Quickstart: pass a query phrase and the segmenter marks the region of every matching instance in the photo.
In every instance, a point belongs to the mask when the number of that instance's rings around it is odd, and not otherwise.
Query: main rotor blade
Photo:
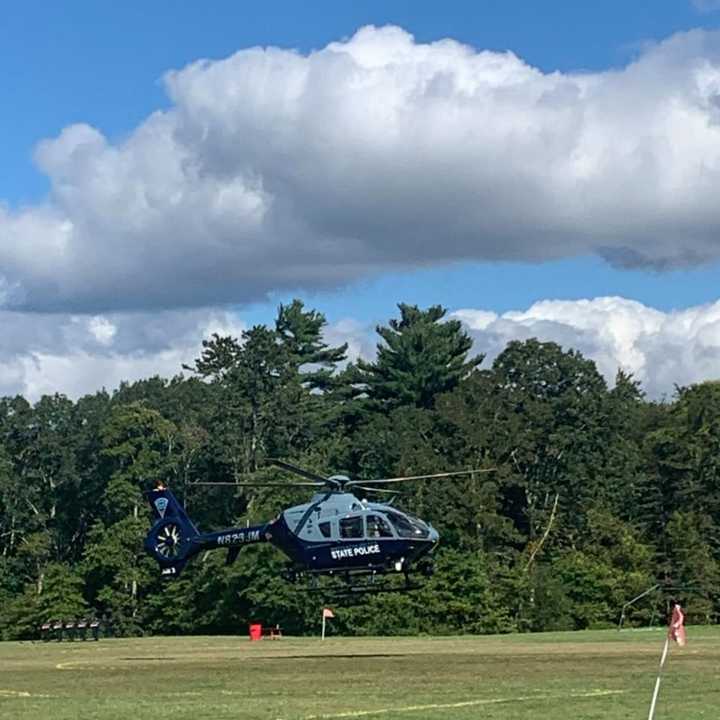
[[[278,459],[274,458],[266,458],[269,462],[281,468],[305,478],[319,483],[326,484],[328,480],[328,478],[313,472]]]
[[[402,491],[377,488],[375,488],[357,484],[352,486],[360,489],[371,492],[378,493],[396,495],[407,495],[407,493]]]
[[[346,485],[358,485],[359,483],[370,484],[383,484],[403,482],[413,480],[418,480],[457,476],[478,473],[486,473],[495,471],[495,468],[487,469],[474,469],[431,474],[412,476],[405,476],[372,480],[365,480],[349,481]]]
[[[276,487],[322,487],[326,483],[316,482],[243,482],[239,483],[235,482],[223,482],[199,481],[192,483],[188,483],[192,486],[221,486],[244,487],[267,487],[271,486]]]

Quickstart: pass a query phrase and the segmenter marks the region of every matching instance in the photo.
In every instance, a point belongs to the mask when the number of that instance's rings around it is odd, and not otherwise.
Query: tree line
[[[490,365],[471,353],[471,337],[440,307],[399,306],[399,315],[380,328],[376,359],[347,363],[347,346],[331,347],[322,339],[326,318],[297,300],[280,306],[273,326],[255,325],[237,338],[214,335],[204,341],[199,357],[173,379],[154,377],[72,400],[62,395],[45,396],[33,405],[21,396],[0,398],[0,638],[32,638],[45,620],[104,615],[123,633],[239,633],[252,621],[281,624],[288,633],[316,632],[320,601],[279,578],[286,560],[271,546],[248,547],[229,568],[221,551],[194,560],[178,580],[165,584],[141,545],[151,520],[142,494],[160,480],[172,487],[202,531],[268,520],[289,505],[307,501],[299,489],[200,487],[193,482],[276,479],[265,458],[280,457],[324,474],[343,472],[362,479],[473,468],[492,471],[455,479],[407,484],[396,504],[433,523],[441,535],[434,576],[416,592],[373,597],[336,613],[339,632],[362,634],[501,632],[606,627],[616,623],[622,603],[658,583],[667,591],[651,593],[628,613],[628,623],[647,624],[662,614],[668,592],[681,597],[692,622],[714,622],[720,609],[720,384],[712,382],[677,389],[672,401],[648,401],[639,383],[621,371],[610,389],[593,362],[576,351],[534,339],[511,342]]]

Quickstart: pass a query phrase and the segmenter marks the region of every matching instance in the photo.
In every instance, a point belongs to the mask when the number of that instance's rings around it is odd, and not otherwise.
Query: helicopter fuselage
[[[431,552],[439,540],[437,531],[418,519],[404,513],[389,505],[358,500],[353,494],[344,492],[325,492],[316,494],[309,503],[288,509],[267,527],[268,539],[290,558],[298,571],[314,573],[368,572],[377,573],[406,571],[421,558]]]
[[[432,551],[439,541],[439,535],[433,527],[387,504],[366,502],[347,492],[331,490],[317,493],[308,503],[289,508],[268,523],[242,528],[232,528],[210,533],[199,533],[169,491],[163,489],[150,492],[149,498],[155,512],[156,522],[148,536],[146,547],[162,567],[164,576],[177,576],[189,558],[202,550],[228,548],[228,562],[234,561],[243,546],[267,541],[280,549],[290,560],[289,579],[306,573],[316,575],[380,574],[394,572],[408,573],[417,567],[418,561]]]

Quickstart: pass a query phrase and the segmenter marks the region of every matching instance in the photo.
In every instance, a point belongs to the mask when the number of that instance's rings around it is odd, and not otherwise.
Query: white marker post
[[[653,720],[661,681],[661,676],[668,652],[669,646],[669,637],[666,637],[663,652],[661,657],[659,669],[649,712],[648,720]]]

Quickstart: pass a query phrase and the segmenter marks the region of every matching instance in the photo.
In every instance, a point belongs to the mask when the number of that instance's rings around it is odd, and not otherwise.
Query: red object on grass
[[[249,625],[249,636],[251,641],[256,641],[262,639],[262,624],[254,623]]]
[[[323,608],[323,618],[335,618],[334,614],[332,610],[328,608]]]

